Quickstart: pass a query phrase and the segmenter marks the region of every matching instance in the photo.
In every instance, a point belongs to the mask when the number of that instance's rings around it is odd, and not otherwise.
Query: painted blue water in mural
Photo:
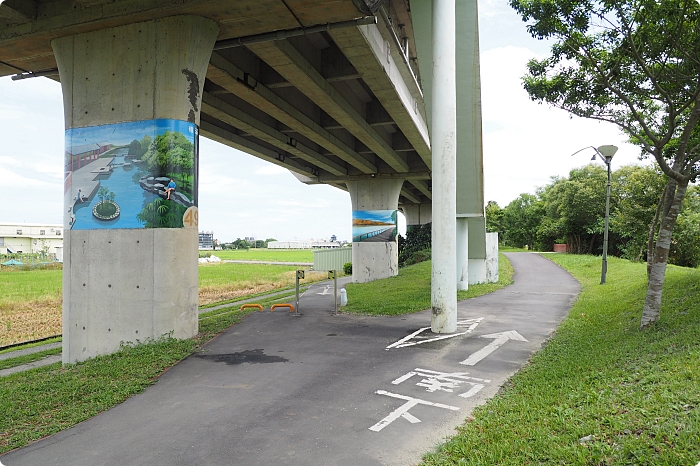
[[[123,228],[127,229],[138,228],[143,228],[143,223],[136,218],[146,204],[154,201],[158,196],[142,189],[133,189],[134,183],[134,174],[146,175],[139,167],[127,169],[120,165],[125,163],[124,155],[115,157],[112,163],[113,169],[112,173],[107,175],[98,175],[101,187],[105,187],[117,194],[114,200],[120,207],[120,215],[117,219],[108,221],[98,220],[92,214],[93,208],[100,200],[96,195],[88,202],[77,204],[74,211],[75,221],[73,229],[104,229]]]
[[[182,228],[187,220],[190,227],[196,218],[198,150],[198,128],[194,123],[178,120],[156,119],[82,128],[73,128],[66,131],[65,170],[65,226],[73,230],[157,228]]]

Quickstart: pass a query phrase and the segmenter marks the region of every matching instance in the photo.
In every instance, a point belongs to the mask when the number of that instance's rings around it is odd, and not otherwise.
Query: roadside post
[[[299,301],[300,301],[299,290],[299,281],[300,279],[304,279],[304,270],[297,270],[296,273],[296,288],[295,311],[293,315],[298,316],[300,316]]]
[[[333,278],[334,282],[334,315],[338,315],[338,303],[337,276],[337,270],[332,270],[328,272],[328,277],[329,279]]]

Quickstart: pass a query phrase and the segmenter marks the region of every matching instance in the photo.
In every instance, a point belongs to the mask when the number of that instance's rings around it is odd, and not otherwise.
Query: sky
[[[496,201],[502,208],[522,193],[534,193],[536,188],[548,184],[552,176],[567,176],[571,169],[587,164],[594,153],[592,149],[570,156],[583,147],[613,144],[620,147],[612,163],[613,169],[638,162],[639,148],[627,143],[624,135],[613,125],[569,116],[566,112],[530,101],[520,82],[530,58],[547,56],[550,44],[530,38],[523,22],[504,0],[481,0],[479,6],[485,199]],[[339,240],[351,240],[352,212],[349,193],[326,185],[307,186],[301,183],[287,170],[202,137],[200,143],[199,211],[200,231],[214,231],[214,237],[223,243],[250,236],[260,239],[273,238],[283,241],[317,239],[327,239],[336,234]],[[63,105],[60,84],[47,78],[12,81],[9,76],[0,79],[0,222],[41,223],[61,223],[63,206],[63,168],[64,134]],[[399,232],[406,231],[403,216],[399,214]]]

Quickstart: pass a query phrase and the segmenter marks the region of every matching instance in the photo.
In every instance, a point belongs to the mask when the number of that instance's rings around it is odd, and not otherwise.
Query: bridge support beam
[[[398,250],[396,217],[399,196],[404,180],[400,179],[389,179],[387,180],[371,180],[351,181],[345,182],[351,197],[353,213],[353,244],[352,248],[353,282],[361,283],[398,275]],[[384,233],[369,236],[379,231]]]
[[[427,204],[405,204],[400,207],[406,219],[407,232],[413,227],[427,224],[432,222],[432,203]]]
[[[208,19],[191,16],[176,16],[55,39],[52,46],[58,65],[64,100],[66,136],[65,222],[63,288],[63,363],[72,363],[118,350],[121,342],[142,342],[169,334],[176,338],[190,338],[198,332],[197,210],[197,152],[199,113],[207,65],[218,31],[217,25]],[[101,220],[92,212],[97,212],[98,197],[101,204],[106,199],[119,206],[116,219]],[[91,146],[102,153],[82,167],[72,164],[73,154],[90,150]],[[170,177],[177,180],[177,189],[168,201],[164,189]],[[150,175],[165,177],[161,180],[143,181]],[[114,217],[109,211],[101,217]]]

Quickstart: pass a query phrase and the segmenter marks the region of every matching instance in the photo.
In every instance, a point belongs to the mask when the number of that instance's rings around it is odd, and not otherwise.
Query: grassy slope
[[[346,285],[348,300],[348,305],[343,308],[344,312],[373,315],[398,315],[416,312],[429,308],[431,304],[431,261],[427,261],[399,269],[399,275],[389,278],[368,283],[356,284],[351,283]],[[499,259],[499,282],[493,284],[471,285],[468,290],[458,292],[458,299],[461,300],[485,294],[508,285],[512,282],[513,269],[506,257],[500,254]]]
[[[610,258],[607,285],[600,286],[600,258],[588,256],[547,255],[569,271],[583,284],[583,291],[567,318],[547,345],[531,359],[531,364],[515,375],[498,396],[474,411],[472,418],[437,453],[426,456],[423,465],[513,465],[536,464],[598,465],[696,465],[700,457],[700,270],[670,267],[664,289],[662,319],[654,328],[640,332],[639,324],[646,286],[645,265]]]

